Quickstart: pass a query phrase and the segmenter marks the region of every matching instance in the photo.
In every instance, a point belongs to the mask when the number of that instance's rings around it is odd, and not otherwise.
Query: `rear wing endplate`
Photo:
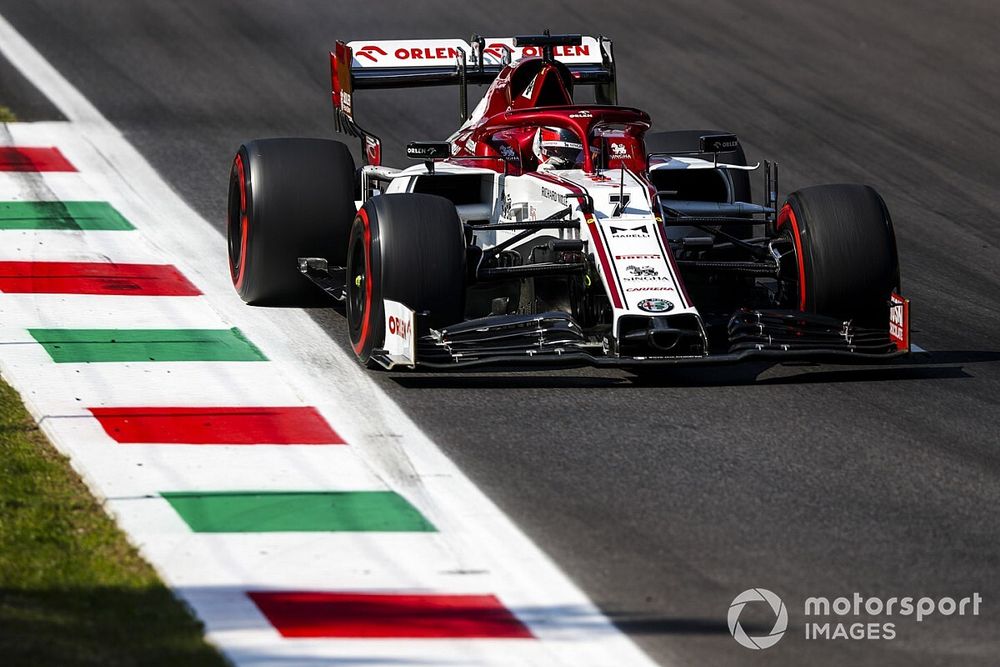
[[[463,123],[468,117],[468,84],[490,84],[506,66],[523,58],[540,56],[556,59],[568,67],[576,84],[594,85],[598,103],[617,104],[617,95],[612,43],[608,38],[574,35],[555,35],[489,38],[474,35],[470,42],[457,39],[380,40],[338,41],[330,54],[331,88],[336,130],[362,140],[365,163],[373,165],[381,164],[381,140],[362,128],[355,120],[355,91],[366,89],[384,89],[460,85],[460,118]]]

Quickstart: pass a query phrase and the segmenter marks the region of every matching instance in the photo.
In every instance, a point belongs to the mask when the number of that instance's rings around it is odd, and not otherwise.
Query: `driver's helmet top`
[[[537,131],[533,140],[533,151],[541,167],[549,169],[571,169],[580,167],[583,163],[584,148],[578,137],[571,130],[549,127],[541,127]]]

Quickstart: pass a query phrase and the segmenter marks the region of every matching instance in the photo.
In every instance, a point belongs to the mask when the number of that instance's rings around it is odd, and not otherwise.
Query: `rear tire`
[[[895,238],[891,219],[884,201],[873,188],[863,185],[841,184],[810,187],[791,193],[780,211],[777,222],[778,231],[786,234],[793,240],[799,272],[798,307],[802,311],[856,320],[866,324],[882,327],[888,316],[887,304],[892,290],[899,290],[899,268]]]
[[[371,355],[377,343],[384,340],[385,317],[383,299],[398,301],[416,312],[428,312],[428,325],[437,328],[461,322],[464,314],[466,262],[466,246],[463,226],[451,201],[433,194],[383,194],[369,199],[358,212],[351,230],[347,258],[347,319],[352,346],[360,361],[372,367]]]
[[[346,259],[348,236],[355,213],[354,196],[355,169],[352,156],[344,143],[323,139],[283,138],[252,141],[242,146],[234,159],[230,180],[227,224],[230,272],[236,290],[247,303],[258,305],[273,304],[302,305],[318,292],[298,270],[296,258],[305,256],[324,257],[333,265],[343,265]]]

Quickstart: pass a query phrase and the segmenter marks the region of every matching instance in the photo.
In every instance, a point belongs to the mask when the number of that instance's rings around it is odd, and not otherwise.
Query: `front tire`
[[[862,185],[841,184],[810,187],[791,193],[781,209],[777,221],[778,230],[792,240],[796,255],[798,270],[797,306],[801,311],[857,320],[863,323],[882,326],[888,316],[887,304],[892,291],[899,289],[899,265],[892,221],[884,201],[872,187]]]
[[[437,328],[461,322],[464,314],[466,246],[463,226],[451,201],[438,196],[408,193],[381,195],[369,199],[357,213],[351,230],[347,258],[347,319],[352,346],[359,360],[372,367],[371,355],[385,336],[384,299],[397,301],[418,313],[426,312],[429,326]]]
[[[344,143],[322,139],[283,138],[251,141],[241,147],[234,159],[230,180],[227,224],[230,272],[235,288],[245,302],[256,305],[274,304],[299,305],[308,302],[317,291],[298,270],[297,259],[304,256],[324,257],[333,265],[344,265],[349,231],[355,214],[354,195],[355,168],[352,156]]]

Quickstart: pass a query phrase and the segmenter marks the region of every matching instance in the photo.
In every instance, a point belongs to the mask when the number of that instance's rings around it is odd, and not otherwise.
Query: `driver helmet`
[[[533,140],[533,151],[539,162],[540,167],[550,169],[570,169],[580,167],[583,163],[584,147],[577,136],[571,130],[549,127],[541,127],[537,131]]]

